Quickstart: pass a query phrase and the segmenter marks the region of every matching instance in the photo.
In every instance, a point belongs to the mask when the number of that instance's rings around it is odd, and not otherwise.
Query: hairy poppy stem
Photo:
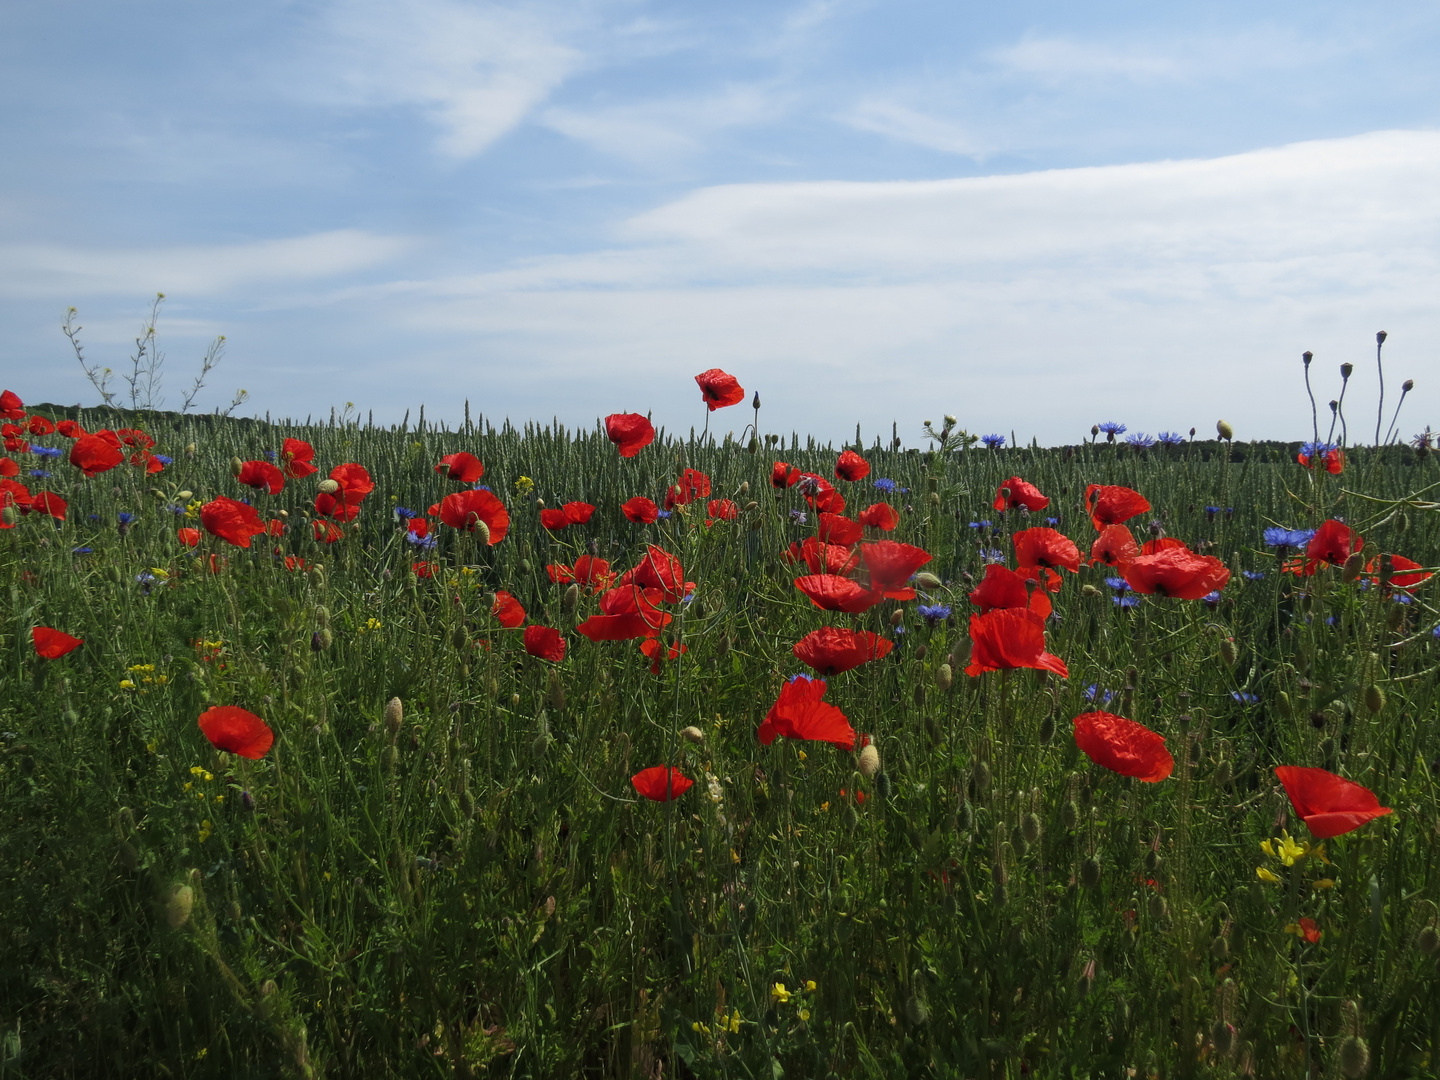
[[[1376,334],[1377,371],[1379,382],[1379,400],[1377,404],[1377,417],[1375,435],[1375,446],[1380,446],[1381,425],[1383,420],[1383,409],[1385,389],[1384,384],[1382,354],[1383,345],[1388,335],[1382,330]]]

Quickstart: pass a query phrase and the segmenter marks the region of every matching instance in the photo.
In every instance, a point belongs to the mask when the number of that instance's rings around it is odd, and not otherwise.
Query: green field
[[[0,699],[0,1077],[823,1077],[1432,1076],[1440,1069],[1440,798],[1435,585],[1382,582],[1381,555],[1440,563],[1440,463],[1406,447],[1351,450],[1341,475],[1301,467],[1286,446],[1202,441],[1144,450],[1098,441],[1067,448],[897,450],[869,435],[864,480],[835,479],[837,449],[788,436],[736,441],[666,434],[626,460],[599,428],[312,425],[71,410],[85,430],[142,426],[171,463],[154,474],[128,460],[87,480],[67,459],[73,439],[34,437],[62,457],[15,453],[23,483],[66,499],[65,520],[11,506],[0,541],[5,687]],[[1218,600],[1167,599],[1115,587],[1110,566],[1064,569],[1043,636],[1070,675],[1020,668],[971,675],[970,593],[993,558],[1015,567],[1011,535],[1053,519],[1086,557],[1097,534],[1082,505],[1088,484],[1135,488],[1153,507],[1127,523],[1137,542],[1175,536],[1232,572]],[[930,553],[915,600],[886,599],[857,614],[819,610],[792,582],[810,571],[782,557],[818,527],[801,487],[771,486],[776,460],[828,479],[845,496],[847,517],[884,502],[899,514],[892,538]],[[799,662],[791,647],[825,625],[874,632],[890,654],[828,678],[825,698],[878,747],[879,763],[827,742],[756,735]],[[599,612],[603,592],[552,580],[546,568],[592,554],[622,573],[646,559],[649,544],[678,557],[694,593],[665,600],[657,668],[635,640],[594,642],[574,628]],[[1364,784],[1392,812],[1318,845],[1272,771],[1282,765],[1322,768]],[[397,506],[417,514],[462,488],[434,466],[455,451],[474,453],[511,523],[496,544],[428,516],[433,550],[411,543]],[[1153,784],[1116,774],[1079,751],[1071,720],[1103,707],[1163,736],[1174,771]],[[1311,529],[1339,516],[1364,537],[1363,566],[1284,574],[1265,528]],[[315,540],[317,484],[344,462],[364,466],[375,485],[333,544]],[[196,723],[207,708],[235,705],[264,718],[275,742],[258,760],[216,750]],[[280,450],[286,436],[310,441],[320,470],[271,495],[238,484],[233,467]],[[198,507],[225,495],[285,524],[241,549],[204,531]],[[536,658],[491,613],[499,589],[565,640],[563,661]],[[712,491],[651,525],[630,522],[620,506],[637,495],[659,501],[687,467],[707,474]],[[630,777],[655,765],[675,765],[695,786],[668,803],[641,799]],[[1018,475],[1052,500],[1044,511],[994,511],[997,488]],[[56,660],[37,656],[32,628],[56,628],[85,642]],[[589,522],[547,531],[539,513],[576,500],[595,505]],[[706,524],[709,498],[733,500],[738,517]]]

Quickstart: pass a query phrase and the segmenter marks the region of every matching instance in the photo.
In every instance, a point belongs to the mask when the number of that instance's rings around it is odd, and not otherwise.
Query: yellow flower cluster
[[[1331,865],[1323,844],[1312,845],[1307,841],[1297,841],[1289,835],[1288,831],[1282,830],[1282,837],[1261,841],[1259,846],[1263,854],[1279,861],[1284,867],[1295,867],[1310,858],[1326,865]],[[1282,878],[1264,865],[1256,868],[1257,879],[1269,883],[1280,883]],[[1334,879],[1322,878],[1312,883],[1313,889],[1327,889],[1333,887]]]
[[[524,497],[530,495],[533,491],[535,486],[534,482],[530,477],[522,475],[515,481],[514,486],[517,495]]]
[[[716,1026],[716,1030],[721,1033],[739,1034],[743,1020],[737,1008],[727,1017],[722,1012]],[[692,1031],[708,1035],[712,1033],[711,1026],[695,1020],[692,1024]]]
[[[135,690],[140,684],[153,685],[166,685],[169,681],[169,676],[163,674],[155,675],[156,666],[152,664],[137,664],[128,666],[126,670],[130,676],[119,681],[119,687],[123,690]]]
[[[367,619],[365,623],[359,627],[359,633],[363,634],[369,632],[373,632],[382,629],[383,623],[377,619],[373,617]]]
[[[201,499],[194,499],[187,504],[185,511],[185,517],[192,520],[198,518],[200,510],[205,504]]]

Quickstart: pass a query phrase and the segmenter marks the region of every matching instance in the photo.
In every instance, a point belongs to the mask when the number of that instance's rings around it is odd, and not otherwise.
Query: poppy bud
[[[558,710],[563,710],[566,703],[566,693],[558,672],[551,671],[548,689],[548,700],[552,707]]]
[[[1417,937],[1417,947],[1424,955],[1433,955],[1440,950],[1440,933],[1434,925],[1428,925],[1422,929]]]
[[[1398,535],[1407,531],[1410,523],[1408,516],[1403,512],[1399,512],[1394,519],[1394,530]]]
[[[1092,584],[1084,584],[1081,589],[1082,595],[1093,597],[1100,596],[1102,591]]]
[[[903,611],[898,609],[890,615],[889,623],[891,627],[899,627],[903,622]]]
[[[1339,1053],[1340,1069],[1349,1080],[1356,1080],[1368,1071],[1370,1055],[1366,1041],[1358,1035],[1351,1035],[1342,1042]]]
[[[1233,1025],[1223,1020],[1217,1020],[1213,1025],[1211,1031],[1211,1043],[1217,1055],[1222,1058],[1228,1058],[1233,1052],[1235,1048],[1235,1029]]]
[[[1353,372],[1353,364],[1347,362],[1340,365],[1340,372],[1342,376],[1342,380],[1347,381]]]
[[[1091,431],[1092,437],[1098,437],[1100,430],[1098,424],[1094,424],[1096,425],[1092,425]]]
[[[1061,813],[1061,822],[1064,828],[1068,830],[1072,830],[1078,825],[1079,819],[1079,810],[1078,806],[1074,800],[1069,800],[1062,806]]]
[[[927,590],[932,590],[940,588],[943,584],[940,578],[933,574],[927,571],[920,571],[915,574],[912,579],[915,585],[919,588]]]
[[[244,467],[244,463],[237,455],[231,459],[230,468],[233,476],[238,478]]]
[[[972,830],[974,822],[973,809],[968,801],[961,802],[956,818],[956,827],[959,832],[967,834]]]
[[[928,1023],[931,1014],[928,1005],[923,998],[916,994],[912,994],[907,1000],[905,1006],[907,1020],[914,1027],[920,1027]]]
[[[936,687],[942,691],[949,691],[953,685],[954,679],[952,667],[948,662],[940,665],[936,673],[935,679]]]
[[[403,723],[403,704],[399,696],[390,698],[384,709],[384,718],[386,729],[392,737],[397,734]]]
[[[759,504],[753,500],[746,503],[742,510],[746,514],[751,514],[758,510]]]
[[[1080,884],[1087,889],[1095,889],[1100,886],[1102,879],[1102,869],[1098,856],[1093,856],[1082,863],[1079,875]]]
[[[567,614],[573,613],[578,605],[579,595],[579,589],[577,584],[572,583],[566,590],[562,597],[561,607],[563,612]]]
[[[176,883],[169,887],[162,900],[162,910],[167,923],[173,929],[178,929],[184,926],[190,919],[194,903],[194,890],[190,884]]]
[[[1414,386],[1414,379],[1406,379],[1402,385],[1402,392],[1407,394],[1413,390]]]
[[[1383,710],[1386,702],[1385,692],[1377,685],[1372,683],[1365,688],[1364,695],[1364,702],[1367,709],[1372,713],[1377,713]]]
[[[1039,841],[1042,831],[1041,820],[1037,814],[1032,812],[1027,814],[1022,818],[1020,826],[1021,836],[1027,844],[1033,845]]]
[[[748,481],[744,481],[740,486],[738,493],[741,497],[748,495],[750,491],[750,486]]]
[[[925,701],[924,688],[923,684],[917,683],[914,688],[912,697],[914,704],[917,708],[923,707]]]
[[[337,493],[341,490],[339,483],[333,479],[327,478],[318,484],[318,491],[322,494],[333,495]]]
[[[888,773],[881,771],[876,774],[874,778],[877,796],[882,800],[888,801],[891,797],[893,792],[892,782]]]
[[[1341,576],[1341,580],[1346,583],[1352,583],[1357,580],[1363,568],[1363,552],[1357,551],[1350,554],[1343,565]]]
[[[1221,935],[1214,938],[1210,947],[1210,953],[1214,958],[1222,960],[1229,956],[1230,949],[1228,940],[1225,936]]]
[[[318,590],[324,590],[326,587],[326,574],[323,565],[317,564],[311,568],[310,575],[310,581],[312,586]]]
[[[863,748],[858,757],[857,766],[862,775],[867,779],[873,779],[881,768],[881,758],[877,747],[872,743]]]
[[[1228,422],[1222,419],[1217,422],[1217,432],[1220,439],[1228,441],[1233,438],[1233,428]]]
[[[680,733],[682,737],[691,742],[698,744],[703,742],[705,737],[703,731],[697,726],[692,725],[684,728]]]
[[[329,628],[330,624],[330,611],[325,605],[318,605],[315,610],[315,618],[317,626],[321,628]]]
[[[752,399],[752,408],[758,411],[761,407],[761,402],[757,389],[754,393]]]
[[[1220,644],[1220,655],[1223,662],[1228,666],[1234,666],[1238,658],[1238,652],[1233,638],[1223,638]]]
[[[1214,784],[1221,786],[1227,785],[1233,779],[1233,766],[1229,760],[1222,758],[1216,765],[1213,776]]]
[[[15,525],[19,517],[17,509],[11,505],[6,505],[0,512],[0,520],[8,527]]]
[[[1168,906],[1164,897],[1157,895],[1152,895],[1148,904],[1148,911],[1151,919],[1158,922],[1165,920],[1168,916]]]
[[[149,489],[149,494],[158,501],[165,501],[168,497],[163,490],[157,488]]]
[[[477,519],[473,523],[473,527],[472,531],[478,543],[482,546],[489,546],[491,533],[488,525],[485,521]]]
[[[1288,693],[1284,691],[1279,691],[1276,695],[1276,711],[1283,717],[1289,718],[1292,714],[1291,702]]]
[[[1232,552],[1230,563],[1231,580],[1240,583],[1244,583],[1244,578],[1240,560],[1240,552]]]
[[[1054,736],[1055,732],[1055,721],[1052,715],[1046,715],[1041,721],[1038,731],[1038,735],[1039,741],[1043,744],[1048,744]]]

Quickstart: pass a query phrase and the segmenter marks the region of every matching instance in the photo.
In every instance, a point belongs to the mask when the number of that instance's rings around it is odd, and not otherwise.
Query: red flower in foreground
[[[49,418],[38,415],[31,415],[28,419],[26,427],[29,435],[42,436],[54,433],[56,429],[55,425]]]
[[[858,522],[834,513],[823,512],[818,515],[818,537],[821,542],[849,547],[861,539],[863,535],[863,526]]]
[[[53,628],[37,626],[32,629],[32,640],[37,653],[41,658],[54,659],[64,656],[82,644],[84,639],[79,639]]]
[[[1141,553],[1128,528],[1123,525],[1107,525],[1102,530],[1090,549],[1088,563],[1094,566],[1097,562],[1122,569]]]
[[[1033,512],[1046,508],[1051,501],[1033,485],[1016,476],[1002,482],[997,492],[992,508],[998,511],[1022,507]],[[1008,500],[1004,494],[1008,488]]]
[[[1342,566],[1353,552],[1363,549],[1364,540],[1351,527],[1340,521],[1332,519],[1323,523],[1316,531],[1308,546],[1303,560],[1297,559],[1287,564],[1285,569],[1290,572],[1312,576],[1322,564]]]
[[[25,417],[25,413],[22,400],[12,391],[7,389],[0,393],[0,416],[8,420],[17,421]]]
[[[595,510],[593,505],[582,502],[569,502],[558,508],[541,510],[540,517],[542,526],[551,531],[557,531],[573,524],[584,524],[589,521]]]
[[[480,488],[448,494],[439,504],[438,515],[446,525],[473,533],[482,522],[488,530],[488,545],[493,546],[502,541],[507,534],[510,520],[508,512],[503,504],[492,492]]]
[[[974,677],[986,671],[1020,668],[1031,668],[1047,670],[1068,678],[1068,670],[1063,660],[1045,651],[1044,620],[1032,612],[1024,609],[995,609],[983,615],[972,615],[970,620],[971,660],[965,674]]]
[[[863,560],[870,573],[872,589],[891,599],[904,600],[914,599],[915,590],[907,585],[909,579],[923,566],[931,561],[931,555],[920,547],[889,540],[861,545],[861,551]]]
[[[847,449],[840,454],[835,467],[835,474],[838,479],[854,482],[862,479],[870,473],[871,468],[868,462],[859,454],[854,451]]]
[[[547,564],[546,568],[552,581],[556,583],[566,583],[573,582],[591,586],[593,591],[598,592],[609,587],[615,575],[611,573],[609,561],[588,555],[578,557],[573,567],[562,564]]]
[[[73,420],[65,419],[58,422],[56,426],[56,432],[64,437],[74,439],[86,434],[84,428],[77,422]]]
[[[1140,547],[1139,555],[1150,555],[1172,549],[1178,549],[1189,550],[1185,542],[1175,537],[1160,536],[1146,540]]]
[[[639,647],[642,654],[651,660],[650,672],[655,675],[660,674],[661,659],[674,660],[689,650],[686,644],[671,644],[667,652],[661,642],[656,638],[651,637],[641,641]]]
[[[644,497],[637,496],[626,501],[621,508],[626,518],[632,522],[642,524],[650,524],[658,520],[658,506],[654,501]]]
[[[695,380],[702,390],[702,396],[711,412],[723,407],[727,407],[743,401],[745,392],[736,379],[719,368],[713,368],[695,376]]]
[[[192,527],[183,527],[178,529],[176,534],[181,543],[188,547],[197,547],[201,539],[199,530]]]
[[[859,513],[858,518],[861,525],[878,529],[884,531],[893,531],[898,524],[900,519],[899,512],[886,503],[877,503],[867,507]]]
[[[1075,717],[1074,730],[1076,744],[1093,762],[1121,775],[1147,782],[1159,782],[1170,776],[1175,763],[1161,735],[1132,720],[1102,711],[1092,711]]]
[[[812,574],[829,574],[848,575],[859,566],[859,554],[842,545],[822,543],[812,536],[807,538],[802,545],[792,544],[782,557],[792,564],[803,559]]]
[[[1135,592],[1187,600],[1196,600],[1225,587],[1230,577],[1230,571],[1219,558],[1196,554],[1182,545],[1139,556],[1122,570],[1124,578]]]
[[[1423,571],[1421,564],[1399,554],[1391,554],[1392,571],[1388,588],[1411,591],[1434,574],[1430,571]],[[1364,566],[1367,574],[1379,574],[1381,559],[1377,557],[1372,559]],[[1378,577],[1371,580],[1373,584],[1379,585]]]
[[[1023,576],[1039,576],[1035,571],[1042,568],[1051,571],[1061,568],[1078,573],[1080,561],[1080,553],[1074,542],[1054,529],[1041,527],[1023,530],[1015,533],[1013,539],[1017,563]],[[1058,574],[1050,573],[1046,576],[1050,592],[1059,591],[1060,582]]]
[[[287,437],[283,443],[281,457],[286,475],[293,479],[303,478],[317,471],[317,467],[313,464],[314,448],[306,441]]]
[[[43,513],[61,521],[65,520],[68,508],[66,500],[54,493],[45,491],[35,492],[32,497],[29,506],[25,508],[28,512]]]
[[[538,625],[531,625],[524,630],[524,646],[527,653],[541,659],[557,663],[563,661],[566,651],[566,646],[563,638],[557,629]]]
[[[673,617],[658,608],[663,595],[660,589],[645,588],[629,583],[603,593],[599,600],[600,613],[591,616],[576,627],[579,632],[594,642],[625,640],[656,636],[664,626],[671,622]]]
[[[12,478],[19,475],[19,464],[9,457],[0,457],[0,477]]]
[[[236,477],[240,483],[258,490],[266,490],[272,495],[282,492],[285,482],[284,475],[279,468],[268,462],[260,460],[252,460],[243,463]]]
[[[870,590],[848,578],[832,574],[818,574],[801,577],[795,580],[796,587],[802,592],[819,608],[823,610],[857,613],[865,611],[879,603],[885,598],[883,592]]]
[[[694,583],[685,581],[682,563],[678,557],[655,545],[647,545],[647,552],[635,568],[627,572],[616,585],[638,585],[644,589],[659,589],[664,602],[677,603],[694,589]]]
[[[856,733],[840,709],[822,700],[826,690],[826,681],[799,675],[788,681],[782,688],[776,703],[772,706],[757,732],[759,740],[763,745],[771,745],[777,737],[828,742],[844,750],[850,750],[855,746]]]
[[[799,480],[802,472],[797,468],[790,466],[786,463],[776,461],[773,466],[770,481],[773,488],[782,489],[794,486]]]
[[[443,456],[433,471],[455,482],[468,484],[478,481],[484,474],[484,464],[472,454],[463,451]]]
[[[1044,590],[1037,588],[1032,591],[1026,587],[1026,578],[998,564],[991,564],[986,567],[985,577],[977,588],[970,593],[969,599],[978,607],[981,615],[996,609],[1029,609],[1043,620],[1053,612],[1053,605]]]
[[[262,758],[273,744],[274,734],[261,718],[245,709],[234,706],[217,706],[206,710],[198,719],[198,725],[212,745],[219,749],[253,760]]]
[[[793,654],[802,662],[815,669],[819,674],[827,676],[850,670],[874,659],[881,659],[891,652],[894,643],[869,631],[858,631],[825,626],[808,634],[793,647]]]
[[[1342,473],[1344,468],[1344,459],[1343,452],[1337,448],[1333,448],[1326,451],[1322,456],[1321,460],[1326,471],[1334,476]],[[1298,463],[1307,468],[1312,468],[1312,457],[1300,453],[1297,457]]]
[[[655,435],[655,430],[648,418],[636,413],[608,415],[604,420],[607,438],[616,445],[621,457],[628,458],[636,456],[641,449],[653,442]]]
[[[249,549],[252,536],[264,534],[267,528],[254,508],[243,503],[221,496],[202,506],[200,510],[200,520],[206,531],[235,546]]]
[[[693,781],[682,775],[678,769],[664,766],[654,766],[638,772],[631,779],[632,784],[637,793],[645,798],[658,802],[668,802],[681,796],[693,785]]]
[[[1101,531],[1106,525],[1120,524],[1151,509],[1149,502],[1136,491],[1122,486],[1091,484],[1086,488],[1085,499],[1086,509],[1096,529]]]
[[[492,614],[503,628],[516,628],[523,624],[526,614],[521,604],[511,594],[504,590],[496,590],[496,598],[492,608]]]
[[[98,473],[110,470],[123,462],[124,455],[119,446],[99,434],[82,436],[73,444],[69,457],[70,463],[83,471],[86,477],[92,477]]]
[[[1297,816],[1303,820],[1313,835],[1320,839],[1327,839],[1353,831],[1374,818],[1393,813],[1390,808],[1380,806],[1376,795],[1362,785],[1319,768],[1280,766],[1274,771],[1284,787]]]

